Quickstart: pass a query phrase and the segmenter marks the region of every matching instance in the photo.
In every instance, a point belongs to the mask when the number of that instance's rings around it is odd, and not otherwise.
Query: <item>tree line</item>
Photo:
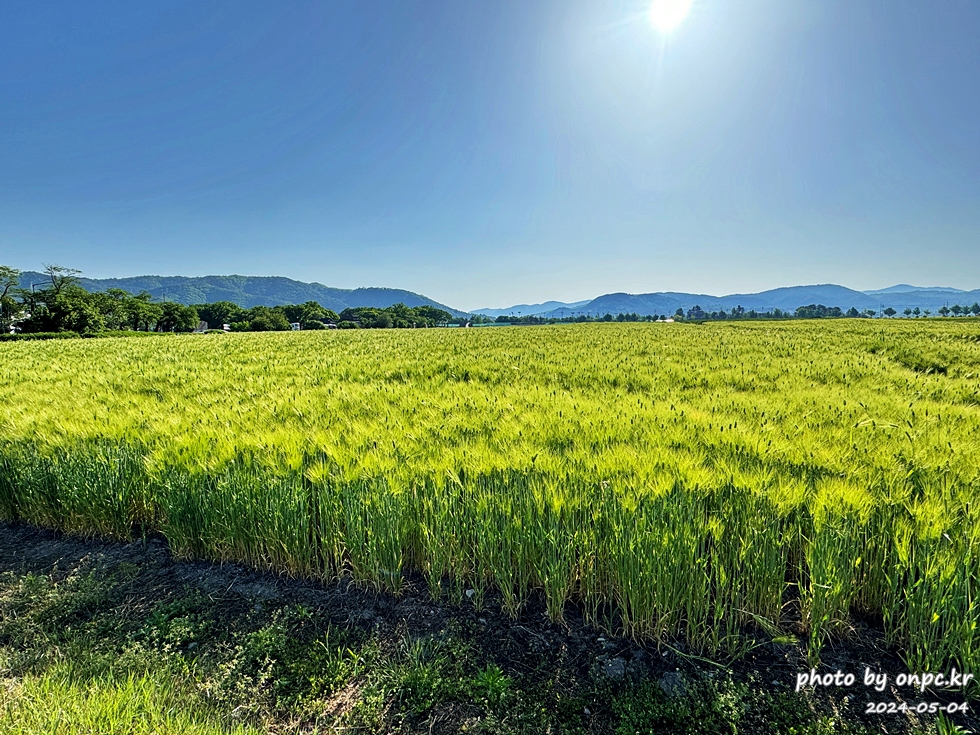
[[[91,293],[79,284],[80,271],[55,265],[44,266],[48,282],[25,288],[19,287],[20,270],[0,265],[0,333],[46,334],[73,333],[86,335],[128,331],[151,332],[192,332],[205,322],[209,328],[225,331],[289,331],[297,323],[302,330],[335,328],[402,328],[443,326],[456,321],[449,312],[430,306],[408,307],[401,303],[385,308],[360,307],[346,309],[339,314],[312,301],[296,305],[241,307],[229,301],[206,304],[185,305],[168,301],[157,302],[147,291],[135,294],[116,288]]]
[[[673,315],[663,314],[642,315],[635,313],[626,313],[598,315],[587,315],[583,314],[565,317],[555,317],[502,315],[495,318],[477,316],[472,321],[477,324],[489,323],[526,325],[597,322],[643,322],[672,320],[677,321],[752,320],[851,318],[873,318],[879,315],[878,311],[869,309],[859,311],[853,307],[845,311],[838,307],[829,307],[822,304],[812,304],[799,307],[793,311],[776,308],[764,311],[747,310],[738,305],[730,310],[706,311],[697,305],[687,310],[679,307]],[[956,305],[939,309],[937,313],[942,316],[980,316],[980,302],[968,307]],[[903,312],[906,317],[928,317],[933,314],[929,309],[909,308]],[[889,306],[880,312],[881,317],[894,317],[898,312]]]

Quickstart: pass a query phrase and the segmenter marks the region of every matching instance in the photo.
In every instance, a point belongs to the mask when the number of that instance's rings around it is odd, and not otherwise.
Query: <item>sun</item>
[[[651,24],[656,30],[662,33],[669,33],[678,27],[687,15],[694,0],[653,0],[648,12],[648,16]]]

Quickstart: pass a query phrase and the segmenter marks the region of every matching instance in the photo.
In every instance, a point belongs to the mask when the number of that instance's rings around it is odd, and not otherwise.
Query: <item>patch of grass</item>
[[[206,687],[212,700],[253,711],[290,711],[296,713],[317,709],[317,705],[353,676],[363,664],[362,656],[352,648],[352,636],[345,630],[327,625],[323,631],[310,618],[293,607],[274,611],[266,622],[255,630],[234,634],[234,644],[220,649],[218,664]]]
[[[224,721],[212,712],[190,706],[192,698],[175,683],[172,672],[147,673],[140,675],[109,676],[90,679],[73,671],[72,665],[58,665],[39,675],[29,675],[17,680],[0,681],[0,732],[4,735],[36,735],[40,733],[118,735],[258,735],[259,731],[253,728]]]

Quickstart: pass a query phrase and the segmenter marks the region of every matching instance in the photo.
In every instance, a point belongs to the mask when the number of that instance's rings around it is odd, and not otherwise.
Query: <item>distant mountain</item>
[[[963,289],[958,289],[950,287],[919,287],[906,284],[899,284],[887,288],[875,290],[866,290],[862,292],[868,295],[874,295],[904,293],[915,292],[923,292],[927,291],[931,292],[964,293]]]
[[[596,316],[625,313],[673,315],[679,308],[686,311],[698,305],[707,312],[731,309],[740,306],[747,310],[763,312],[774,310],[793,311],[802,305],[821,304],[846,310],[853,307],[861,311],[868,309],[878,311],[890,307],[901,313],[907,308],[938,310],[945,304],[971,305],[980,300],[980,290],[955,292],[931,290],[892,293],[868,294],[832,284],[778,288],[758,293],[734,294],[720,297],[704,294],[665,292],[642,294],[613,293],[601,296],[583,305],[575,307],[561,307],[538,315],[543,317],[558,318],[581,315]]]
[[[315,301],[339,313],[346,308],[365,307],[385,308],[399,302],[411,307],[428,305],[443,309],[457,316],[465,316],[465,312],[457,310],[410,291],[386,288],[372,288],[344,289],[328,287],[318,283],[305,283],[282,277],[248,276],[225,276],[184,277],[180,276],[145,276],[111,279],[80,279],[80,285],[91,291],[103,291],[110,288],[120,288],[133,293],[147,291],[157,299],[173,301],[184,304],[209,303],[226,300],[247,308],[260,305],[271,306]],[[21,274],[20,283],[23,288],[33,284],[49,284],[49,278],[41,273],[27,271]]]
[[[589,303],[589,299],[584,301],[572,302],[547,301],[539,304],[520,304],[505,308],[499,309],[485,308],[476,310],[471,313],[492,317],[515,315],[527,316],[540,314],[561,308],[574,309]]]

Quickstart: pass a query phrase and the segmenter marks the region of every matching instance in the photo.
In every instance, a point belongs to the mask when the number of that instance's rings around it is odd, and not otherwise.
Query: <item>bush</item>
[[[27,333],[5,334],[0,334],[0,341],[42,340],[57,339],[68,339],[81,337],[77,332],[66,331],[64,332],[47,332]]]
[[[140,331],[126,330],[106,330],[108,331],[86,333],[80,336],[84,338],[111,338],[134,337],[145,337],[160,336],[164,334],[172,334],[168,332]]]

